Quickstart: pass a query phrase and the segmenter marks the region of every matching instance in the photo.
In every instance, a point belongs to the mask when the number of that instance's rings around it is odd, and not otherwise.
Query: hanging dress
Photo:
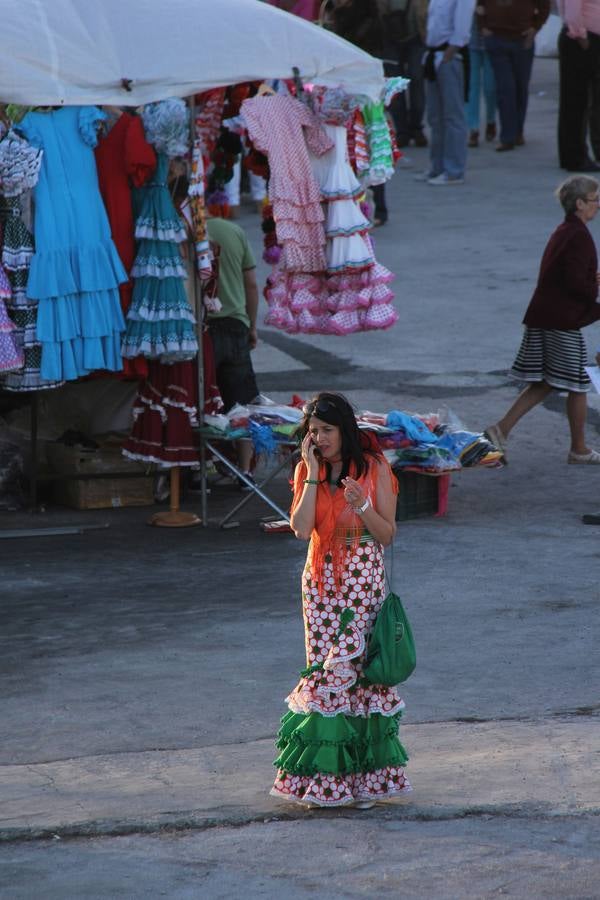
[[[127,316],[127,328],[123,343],[123,356],[130,358],[140,355],[165,362],[173,362],[193,359],[199,350],[195,329],[195,317],[187,298],[184,283],[187,273],[178,245],[186,239],[186,233],[173,204],[167,186],[169,159],[165,153],[159,152],[156,171],[151,181],[138,191],[139,213],[136,220],[137,254],[131,273],[135,280],[131,304]]]
[[[301,672],[301,679],[286,700],[289,710],[282,718],[278,739],[277,776],[271,793],[281,798],[321,807],[338,807],[361,801],[380,800],[404,794],[411,789],[403,771],[407,756],[397,737],[403,702],[396,688],[363,682],[363,658],[368,637],[386,595],[383,547],[365,530],[362,522],[345,501],[343,489],[337,488],[332,494],[323,465],[318,477],[316,516],[302,579],[302,590],[307,668]],[[373,503],[376,498],[379,465],[371,458],[368,472],[358,480]],[[301,498],[307,470],[303,461],[295,468],[293,510]]]
[[[34,189],[35,207],[35,252],[31,261],[27,286],[27,297],[38,302],[37,337],[41,345],[41,374],[43,378],[73,380],[99,369],[118,371],[122,368],[120,349],[121,335],[125,326],[120,306],[118,287],[127,277],[110,234],[110,227],[99,189],[93,149],[97,141],[96,127],[107,116],[96,107],[65,107],[49,112],[29,112],[19,124],[19,129],[33,145],[44,150],[39,181]]]
[[[347,134],[344,126],[326,123],[323,127],[332,145],[331,149],[317,156],[308,154],[326,214],[325,235],[326,272],[289,272],[278,262],[268,278],[264,294],[269,308],[265,322],[289,333],[315,333],[343,335],[355,332],[389,328],[398,320],[398,314],[393,305],[394,294],[388,286],[393,277],[392,273],[376,261],[368,230],[369,224],[356,199],[363,190],[350,165],[347,146]],[[277,224],[278,239],[281,231]]]
[[[131,186],[140,187],[148,180],[156,166],[156,157],[153,149],[145,139],[143,126],[140,117],[126,113],[122,113],[107,135],[101,139],[95,151],[100,189],[109,219],[113,240],[127,273],[131,272],[135,256],[134,222],[132,206]],[[147,369],[145,361],[141,358],[124,359],[124,375],[145,376]],[[119,287],[122,312],[125,316],[129,308],[134,283],[130,279]]]
[[[300,101],[288,95],[255,96],[243,102],[241,110],[250,137],[255,147],[268,155],[270,171],[269,198],[272,205],[279,243],[282,247],[280,265],[283,270],[298,272],[317,272],[326,269],[325,252],[324,215],[321,206],[321,193],[311,167],[308,149],[317,157],[332,147],[332,141],[325,132],[316,116]]]
[[[23,366],[4,373],[1,384],[4,389],[15,392],[46,389],[59,386],[64,382],[43,379],[40,372],[41,358],[41,346],[37,338],[37,301],[26,296],[29,267],[34,251],[33,237],[23,219],[22,212],[23,199],[38,181],[42,160],[42,151],[29,145],[25,140],[11,130],[0,143],[0,228],[2,251],[2,264],[6,272],[11,288],[10,297],[6,299],[7,310],[14,327],[13,335],[16,347],[23,353]]]
[[[154,463],[164,467],[197,466],[200,459],[194,438],[193,428],[197,425],[197,378],[195,362],[178,362],[171,364],[164,364],[154,359],[148,362],[148,377],[142,385],[134,403],[132,432],[122,448],[123,454],[131,459],[148,463]]]
[[[23,350],[15,343],[15,325],[9,317],[6,308],[5,301],[11,300],[12,292],[9,280],[1,264],[0,265],[0,374],[20,369],[23,365]]]

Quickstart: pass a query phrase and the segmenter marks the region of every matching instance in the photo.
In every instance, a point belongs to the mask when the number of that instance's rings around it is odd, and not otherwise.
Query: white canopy
[[[383,83],[382,63],[341,38],[302,19],[255,0],[0,0],[2,47],[0,54],[0,101],[31,105],[90,104],[136,105],[173,96],[186,96],[214,87],[247,81],[291,77],[294,65],[304,80],[331,86],[342,85],[349,93],[364,94],[378,100]],[[122,85],[123,78],[131,88],[128,92]]]

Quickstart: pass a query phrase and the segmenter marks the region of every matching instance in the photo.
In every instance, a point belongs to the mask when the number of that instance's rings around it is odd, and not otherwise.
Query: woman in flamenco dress
[[[396,688],[369,683],[363,676],[363,661],[368,638],[386,593],[383,548],[394,539],[397,483],[375,440],[359,429],[351,406],[341,394],[322,392],[306,405],[301,426],[302,458],[295,469],[291,523],[297,538],[310,541],[302,581],[302,591],[307,667],[287,700],[289,710],[282,719],[278,742],[277,775],[271,794],[280,798],[318,807],[352,806],[366,808],[410,791],[403,767],[408,758],[398,739],[399,721],[404,704]]]

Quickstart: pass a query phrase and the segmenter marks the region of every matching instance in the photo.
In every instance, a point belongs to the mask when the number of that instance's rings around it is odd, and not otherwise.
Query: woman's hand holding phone
[[[302,458],[307,467],[308,477],[312,479],[318,479],[319,469],[320,455],[317,448],[314,443],[311,434],[307,433],[302,442],[301,448]]]

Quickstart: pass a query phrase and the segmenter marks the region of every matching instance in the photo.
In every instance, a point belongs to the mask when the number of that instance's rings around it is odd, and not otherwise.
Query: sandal
[[[486,428],[483,433],[486,438],[501,452],[505,463],[507,462],[507,456],[506,451],[508,439],[501,431],[497,425],[491,425]]]

